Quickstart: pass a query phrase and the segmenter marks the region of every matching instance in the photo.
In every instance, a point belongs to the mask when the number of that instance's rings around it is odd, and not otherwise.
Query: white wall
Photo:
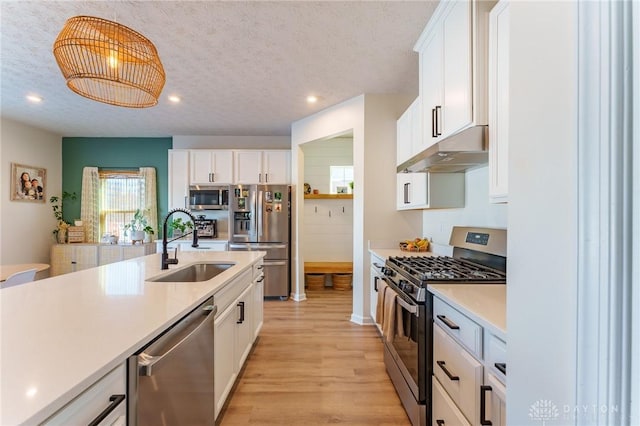
[[[178,135],[173,137],[173,148],[176,149],[289,149],[291,146],[291,138],[288,136],[188,136]]]
[[[353,255],[354,269],[352,322],[369,323],[369,254],[367,248],[367,240],[384,240],[421,232],[420,216],[411,212],[397,212],[395,205],[395,157],[396,121],[412,100],[409,96],[387,95],[361,95],[296,122],[292,123],[292,176],[295,185],[296,199],[302,199],[304,172],[304,154],[300,146],[305,143],[334,137],[348,133],[353,134],[354,184],[353,208],[354,212],[354,244]],[[293,230],[293,260],[297,266],[293,279],[293,299],[304,300],[304,245],[309,243],[301,232],[304,228],[303,203],[295,203]]]
[[[330,193],[330,166],[353,166],[353,139],[350,137],[341,137],[324,141],[307,143],[302,146],[305,157],[304,183],[309,183],[312,189],[318,189],[320,193]]]
[[[493,204],[489,202],[488,190],[489,186],[488,166],[467,171],[465,178],[465,207],[456,209],[423,210],[423,236],[433,239],[434,244],[448,246],[451,232],[453,226],[474,226],[496,228],[507,228],[507,204]]]
[[[352,200],[344,199],[305,199],[304,204],[304,236],[306,243],[304,247],[304,261],[327,262],[349,262],[353,260],[353,215]]]
[[[305,225],[304,230],[305,240],[310,243],[304,245],[304,257],[306,261],[353,261],[353,201],[349,199],[305,199],[304,203]],[[304,182],[310,184],[311,188],[318,189],[320,193],[329,193],[330,166],[342,166],[353,165],[353,138],[336,138],[324,141],[312,142],[302,145],[305,162]]]
[[[577,40],[578,10],[576,2],[511,2],[510,7],[510,79],[508,249],[507,323],[508,339],[507,419],[510,425],[540,424],[542,418],[529,415],[531,407],[540,401],[556,407],[558,415],[547,421],[549,425],[576,424],[573,411],[576,407],[577,314],[578,287],[577,266],[577,109]]]
[[[9,119],[2,118],[0,134],[0,237],[0,264],[29,263],[50,263],[50,246],[54,242],[52,232],[56,225],[51,206],[48,200],[51,195],[60,195],[62,186],[62,137]],[[45,202],[10,201],[10,185],[11,163],[33,166],[46,169]]]

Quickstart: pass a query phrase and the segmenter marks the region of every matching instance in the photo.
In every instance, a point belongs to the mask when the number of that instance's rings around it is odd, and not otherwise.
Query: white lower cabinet
[[[124,362],[92,385],[61,409],[41,424],[46,426],[67,425],[80,425],[93,424],[103,426],[123,426],[127,424],[126,411],[127,404],[126,399],[126,367]]]
[[[506,343],[474,320],[439,297],[433,297],[433,316],[434,320],[433,331],[432,424],[436,426],[451,425],[506,425]]]
[[[264,275],[263,262],[261,261],[253,265],[253,285],[254,289],[253,292],[253,318],[254,340],[259,334],[263,325],[264,313],[264,307],[263,303],[264,297]]]
[[[51,247],[51,267],[50,274],[53,276],[64,274],[98,266],[98,244],[56,244]]]
[[[494,374],[488,373],[485,380],[485,385],[481,391],[484,392],[485,404],[485,419],[491,422],[492,426],[506,426],[506,387]]]
[[[56,244],[51,247],[51,276],[74,272],[89,268],[147,255],[155,253],[156,247],[154,243],[147,243],[135,245],[115,245],[92,243],[81,243],[77,244]]]
[[[215,319],[214,344],[215,352],[214,365],[214,381],[215,415],[217,417],[222,408],[227,397],[235,381],[237,373],[235,358],[235,347],[234,343],[236,331],[236,312],[235,305],[230,306]]]
[[[467,426],[471,426],[471,423],[469,423],[457,406],[437,380],[432,380],[432,424],[435,426],[462,425]]]
[[[383,267],[385,263],[384,259],[378,257],[372,254],[371,257],[370,284],[370,315],[374,324],[375,324],[381,334],[382,332],[382,325],[376,321],[376,315],[380,284],[382,276],[381,268]]]
[[[214,300],[218,310],[215,320],[214,343],[214,384],[215,414],[217,418],[227,399],[256,339],[256,317],[260,317],[260,327],[263,308],[263,300],[257,298],[253,272],[255,265],[214,294]]]
[[[434,376],[446,391],[467,419],[472,420],[479,417],[480,387],[483,382],[483,365],[469,354],[463,347],[458,344],[438,326],[434,326],[433,358],[434,362],[433,368]]]

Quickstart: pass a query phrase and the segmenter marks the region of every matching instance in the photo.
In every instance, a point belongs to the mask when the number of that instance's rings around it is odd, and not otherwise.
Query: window
[[[99,196],[99,235],[103,235],[107,233],[121,236],[120,240],[124,242],[130,242],[130,236],[125,236],[123,231],[124,225],[131,221],[136,210],[142,209],[145,204],[145,183],[142,175],[137,171],[108,170],[99,172],[100,183]]]
[[[339,193],[347,193],[352,191],[352,184],[354,179],[353,166],[330,166],[330,193],[334,194]]]

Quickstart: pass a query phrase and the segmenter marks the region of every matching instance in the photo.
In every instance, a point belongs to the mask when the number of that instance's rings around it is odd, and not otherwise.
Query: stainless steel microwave
[[[188,204],[190,210],[224,210],[228,209],[229,190],[229,186],[208,186],[194,185],[189,187]]]

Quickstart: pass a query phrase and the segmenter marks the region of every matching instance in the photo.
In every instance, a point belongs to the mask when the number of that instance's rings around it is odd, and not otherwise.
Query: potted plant
[[[178,237],[184,235],[187,229],[193,229],[193,223],[190,221],[183,222],[181,218],[177,218],[168,223],[169,227],[172,231],[172,236],[177,238]]]
[[[57,221],[56,229],[51,232],[58,243],[66,243],[67,230],[70,224],[63,219],[63,203],[65,199],[77,200],[77,196],[75,192],[69,193],[71,192],[64,191],[60,197],[56,196],[51,196],[50,201],[52,204],[52,208],[54,216]]]
[[[136,241],[143,242],[146,234],[154,234],[154,230],[148,223],[148,221],[145,215],[145,210],[137,209],[132,220],[124,226],[124,235],[127,235],[129,230],[131,231],[131,240],[134,245]]]

